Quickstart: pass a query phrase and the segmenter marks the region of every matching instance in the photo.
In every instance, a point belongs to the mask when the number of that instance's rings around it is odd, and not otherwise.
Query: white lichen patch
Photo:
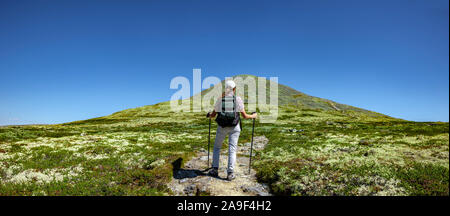
[[[140,153],[136,152],[138,153],[124,154],[120,156],[125,166],[126,167],[130,169],[134,168],[135,167],[142,168],[146,162],[146,157]]]
[[[165,160],[164,159],[161,159],[157,160],[151,163],[150,166],[153,167],[157,167],[161,166],[165,164]]]
[[[185,133],[176,134],[158,133],[151,133],[148,135],[149,140],[151,141],[163,143],[171,143],[183,141],[189,139],[201,139],[202,137],[201,135],[197,135]]]
[[[357,183],[363,184],[356,189],[356,195],[363,196],[373,195],[378,196],[403,196],[407,195],[407,194],[404,188],[400,186],[400,180],[392,178],[390,179],[386,179],[382,177],[378,176],[353,176],[353,178],[357,178],[359,182]]]
[[[443,133],[445,134],[440,134],[433,136],[426,136],[422,135],[414,136],[405,136],[401,138],[394,140],[397,141],[404,142],[411,145],[419,145],[426,142],[430,140],[439,140],[437,144],[448,144],[449,138],[449,134],[447,133]]]
[[[18,184],[27,183],[34,183],[43,184],[52,182],[57,181],[55,182],[63,181],[65,178],[70,179],[78,175],[83,172],[83,168],[80,166],[76,166],[71,168],[59,169],[56,168],[52,169],[48,169],[37,171],[32,169],[28,169],[20,172],[14,175],[9,175],[13,172],[6,173],[6,177],[4,181],[5,182]]]
[[[291,149],[290,151],[283,148],[277,148],[279,147],[275,148],[272,151],[266,152],[261,155],[262,160],[268,161],[272,161],[285,162],[299,157],[299,155],[298,154],[294,154],[294,152],[298,153],[299,152],[294,150],[296,149]]]
[[[99,136],[81,136],[75,135],[77,136],[71,136],[56,138],[40,137],[35,140],[31,141],[27,140],[16,142],[16,144],[22,145],[25,149],[26,150],[30,150],[34,148],[46,146],[46,147],[59,148],[66,148],[66,149],[75,151],[79,148],[88,144],[96,142],[96,141],[101,139],[101,137]]]
[[[88,160],[95,160],[108,159],[110,156],[106,154],[94,154],[84,153],[83,156]]]
[[[4,153],[0,153],[0,161],[4,160],[8,160],[8,159],[12,158],[12,154]]]

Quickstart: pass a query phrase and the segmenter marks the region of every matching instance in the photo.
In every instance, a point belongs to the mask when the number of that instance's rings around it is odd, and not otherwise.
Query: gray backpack
[[[236,98],[237,97],[233,96],[222,97],[222,109],[218,114],[215,121],[221,126],[224,127],[230,127],[235,126],[239,123],[240,119],[240,114],[236,110]]]

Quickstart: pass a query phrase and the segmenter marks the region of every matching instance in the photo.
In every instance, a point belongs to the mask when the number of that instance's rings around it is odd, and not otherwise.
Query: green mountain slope
[[[355,107],[343,104],[337,103],[333,101],[312,96],[303,93],[285,85],[278,83],[278,105],[292,105],[297,107],[300,109],[310,109],[331,110],[354,111],[364,113],[368,115],[375,116],[384,116],[384,115]],[[257,80],[258,76],[248,75],[238,75],[233,77],[233,79],[241,78],[242,80],[251,79]],[[270,88],[270,82],[272,81],[266,79],[266,101],[269,102]],[[245,88],[245,95],[239,95],[246,99],[248,98],[248,90],[249,89]],[[211,91],[212,87],[201,92],[202,96],[206,94]],[[256,89],[256,94],[258,97],[258,89]],[[224,86],[224,80],[220,83]],[[237,82],[238,87],[240,82]]]
[[[281,114],[282,112],[287,110],[306,111],[315,111],[319,113],[328,113],[331,120],[336,117],[339,118],[345,116],[353,118],[366,118],[372,120],[376,120],[378,117],[380,121],[386,119],[394,120],[394,118],[382,114],[348,105],[338,103],[333,101],[312,96],[303,93],[282,84],[278,84],[278,103]],[[151,106],[146,106],[137,108],[129,109],[112,114],[111,117],[117,118],[118,117],[129,117],[133,118],[138,117],[151,117],[155,107],[164,110],[169,110],[169,102],[164,102]],[[270,99],[270,80],[267,80],[266,85],[266,103],[269,103]],[[252,75],[239,75],[233,77],[233,79],[240,78],[244,80],[248,78],[252,78],[256,80],[257,77]],[[240,95],[244,100],[245,105],[247,105],[248,99],[248,90],[245,86],[244,94]],[[204,90],[200,93],[203,97],[213,89],[213,87]],[[259,93],[257,88],[256,93],[257,99],[259,94]],[[222,86],[224,86],[224,81],[223,79]],[[239,81],[237,81],[237,85],[239,85]]]

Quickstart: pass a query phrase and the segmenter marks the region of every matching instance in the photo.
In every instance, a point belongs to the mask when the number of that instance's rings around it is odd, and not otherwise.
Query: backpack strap
[[[227,97],[222,97],[222,107],[221,111],[224,112],[226,112],[226,108],[225,103],[228,102],[227,99]],[[236,96],[233,95],[232,99],[233,103],[233,112],[236,112]],[[230,98],[229,96],[228,98]]]
[[[236,97],[237,96],[233,95],[233,111],[236,112]]]

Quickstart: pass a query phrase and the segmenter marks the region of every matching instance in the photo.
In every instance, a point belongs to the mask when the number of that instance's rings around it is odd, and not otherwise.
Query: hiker
[[[214,144],[212,168],[208,174],[217,178],[218,174],[220,152],[222,144],[226,136],[229,135],[229,149],[228,160],[227,179],[231,181],[235,178],[234,169],[238,140],[241,130],[239,122],[241,113],[244,119],[252,119],[257,117],[256,112],[250,115],[245,112],[244,104],[241,98],[235,95],[236,90],[236,86],[235,82],[231,80],[227,80],[225,83],[225,91],[222,95],[222,97],[218,99],[215,105],[214,110],[208,117],[213,118],[217,115],[216,121],[218,125]]]

